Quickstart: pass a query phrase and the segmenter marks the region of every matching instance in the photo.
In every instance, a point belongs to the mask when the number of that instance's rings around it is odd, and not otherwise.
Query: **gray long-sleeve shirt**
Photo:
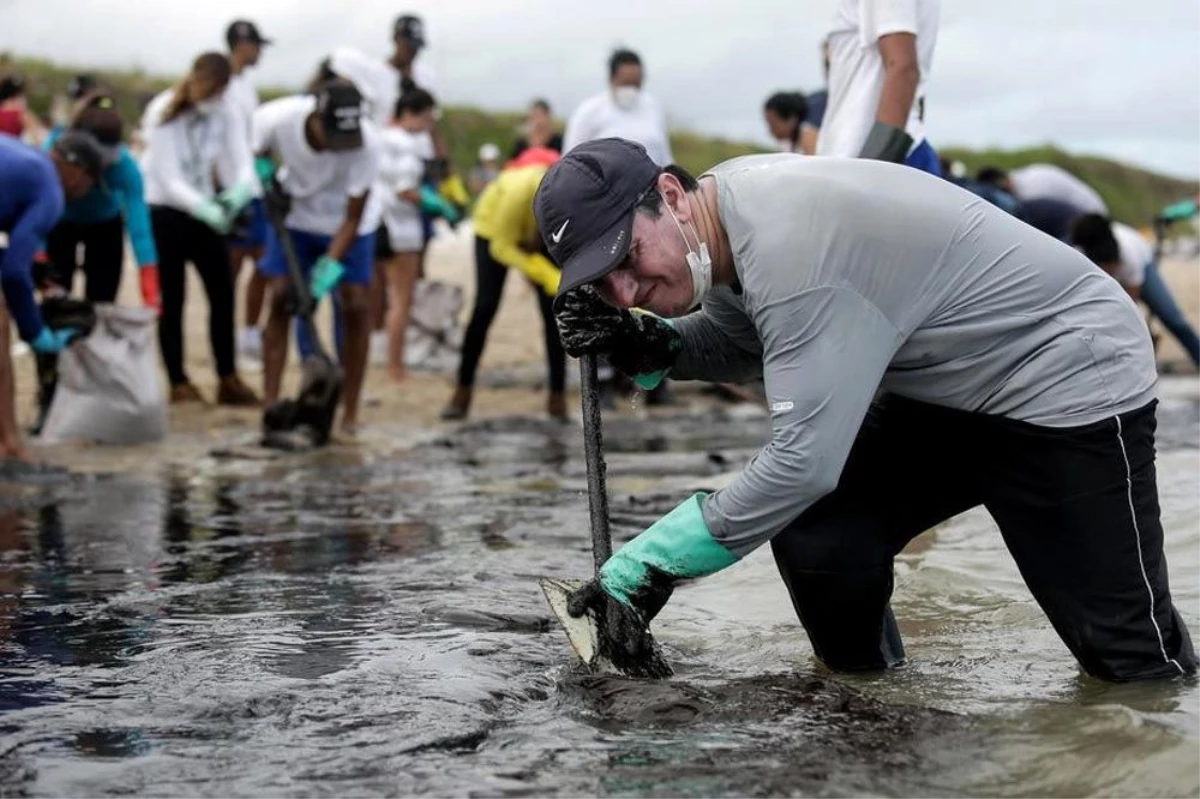
[[[679,379],[740,380],[763,375],[774,436],[731,485],[705,499],[704,515],[712,536],[740,557],[769,539],[835,486],[877,388],[919,401],[1051,427],[1083,426],[1144,405],[1155,397],[1156,374],[1150,338],[1134,304],[1120,286],[1076,251],[950,183],[908,167],[867,160],[770,155],[733,159],[707,173],[717,180],[720,217],[730,243],[741,294],[726,286],[713,288],[699,311],[677,321],[685,344],[671,376]]]

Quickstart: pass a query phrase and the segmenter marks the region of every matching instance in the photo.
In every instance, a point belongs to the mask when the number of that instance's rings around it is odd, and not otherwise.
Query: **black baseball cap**
[[[655,182],[661,171],[640,144],[619,138],[606,138],[589,141],[573,148],[550,169],[544,177],[535,196],[534,209],[539,229],[552,258],[562,269],[559,297],[574,288],[600,279],[618,265],[627,255],[631,242],[635,208],[648,192],[655,190]]]
[[[343,79],[334,79],[321,84],[316,90],[316,110],[319,115],[327,146],[334,150],[345,150],[361,147],[363,143],[362,121],[363,109],[363,97],[353,84]]]
[[[246,41],[261,45],[272,45],[272,40],[265,38],[254,23],[247,20],[236,20],[228,26],[226,33],[226,41],[229,47],[233,48],[237,43]]]
[[[393,28],[393,39],[405,39],[418,48],[425,46],[426,42],[423,23],[420,17],[409,14],[399,16],[395,21]]]
[[[68,130],[57,138],[52,147],[52,151],[68,162],[81,168],[95,181],[100,181],[105,167],[105,159],[104,150],[92,134],[82,130]]]
[[[97,81],[92,75],[83,73],[73,76],[67,84],[66,93],[69,99],[77,101],[81,99],[88,93],[97,87]]]

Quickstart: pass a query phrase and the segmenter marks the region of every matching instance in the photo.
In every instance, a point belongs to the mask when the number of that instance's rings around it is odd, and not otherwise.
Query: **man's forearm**
[[[919,68],[914,64],[902,64],[889,67],[885,65],[885,77],[876,114],[876,120],[903,130],[906,126],[915,96],[920,77]]]
[[[741,346],[702,311],[677,320],[675,325],[683,340],[683,347],[670,373],[674,379],[703,380],[711,382],[743,382],[761,377],[762,371],[762,351],[751,351]]]
[[[347,219],[341,225],[331,240],[327,255],[337,261],[341,261],[353,245],[357,237],[358,219]]]

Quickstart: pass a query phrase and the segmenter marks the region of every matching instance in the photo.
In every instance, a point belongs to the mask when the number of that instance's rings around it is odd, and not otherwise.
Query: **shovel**
[[[282,247],[291,285],[296,313],[314,347],[314,352],[303,361],[301,387],[296,399],[280,400],[264,410],[262,445],[278,449],[295,450],[321,446],[328,442],[342,388],[342,371],[323,346],[313,319],[316,307],[309,285],[300,267],[293,243],[286,226],[287,198],[278,187],[266,188],[265,204],[268,219]]]
[[[625,646],[625,642],[612,640],[604,621],[595,610],[590,610],[582,617],[572,617],[567,610],[570,595],[583,585],[582,581],[544,578],[539,582],[549,605],[562,626],[575,653],[590,670],[597,673],[615,673],[633,677],[668,677],[673,673],[648,630],[630,631],[625,635],[638,635],[641,639],[636,647]],[[586,354],[580,359],[584,441],[588,483],[589,511],[595,574],[599,576],[601,566],[611,557],[612,549],[606,486],[606,468],[603,449],[597,358],[595,354]],[[630,655],[631,649],[639,654]]]

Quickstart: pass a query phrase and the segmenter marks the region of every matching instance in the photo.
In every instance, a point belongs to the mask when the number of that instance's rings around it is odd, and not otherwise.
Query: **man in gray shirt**
[[[601,605],[645,625],[661,608],[676,581],[715,573],[768,541],[818,657],[835,670],[887,668],[903,661],[903,649],[889,605],[893,558],[916,534],[981,503],[993,515],[1034,596],[1086,672],[1103,679],[1130,680],[1194,673],[1197,657],[1169,594],[1154,473],[1155,370],[1149,337],[1135,307],[1119,286],[1080,254],[965,191],[922,172],[876,161],[774,155],[745,157],[721,164],[697,181],[681,169],[656,167],[637,144],[607,138],[579,146],[548,172],[534,202],[540,230],[564,275],[555,307],[565,348],[574,355],[599,351],[645,387],[664,377],[725,381],[763,377],[771,413],[772,439],[725,490],[693,496],[618,552],[572,600],[573,614]]]

